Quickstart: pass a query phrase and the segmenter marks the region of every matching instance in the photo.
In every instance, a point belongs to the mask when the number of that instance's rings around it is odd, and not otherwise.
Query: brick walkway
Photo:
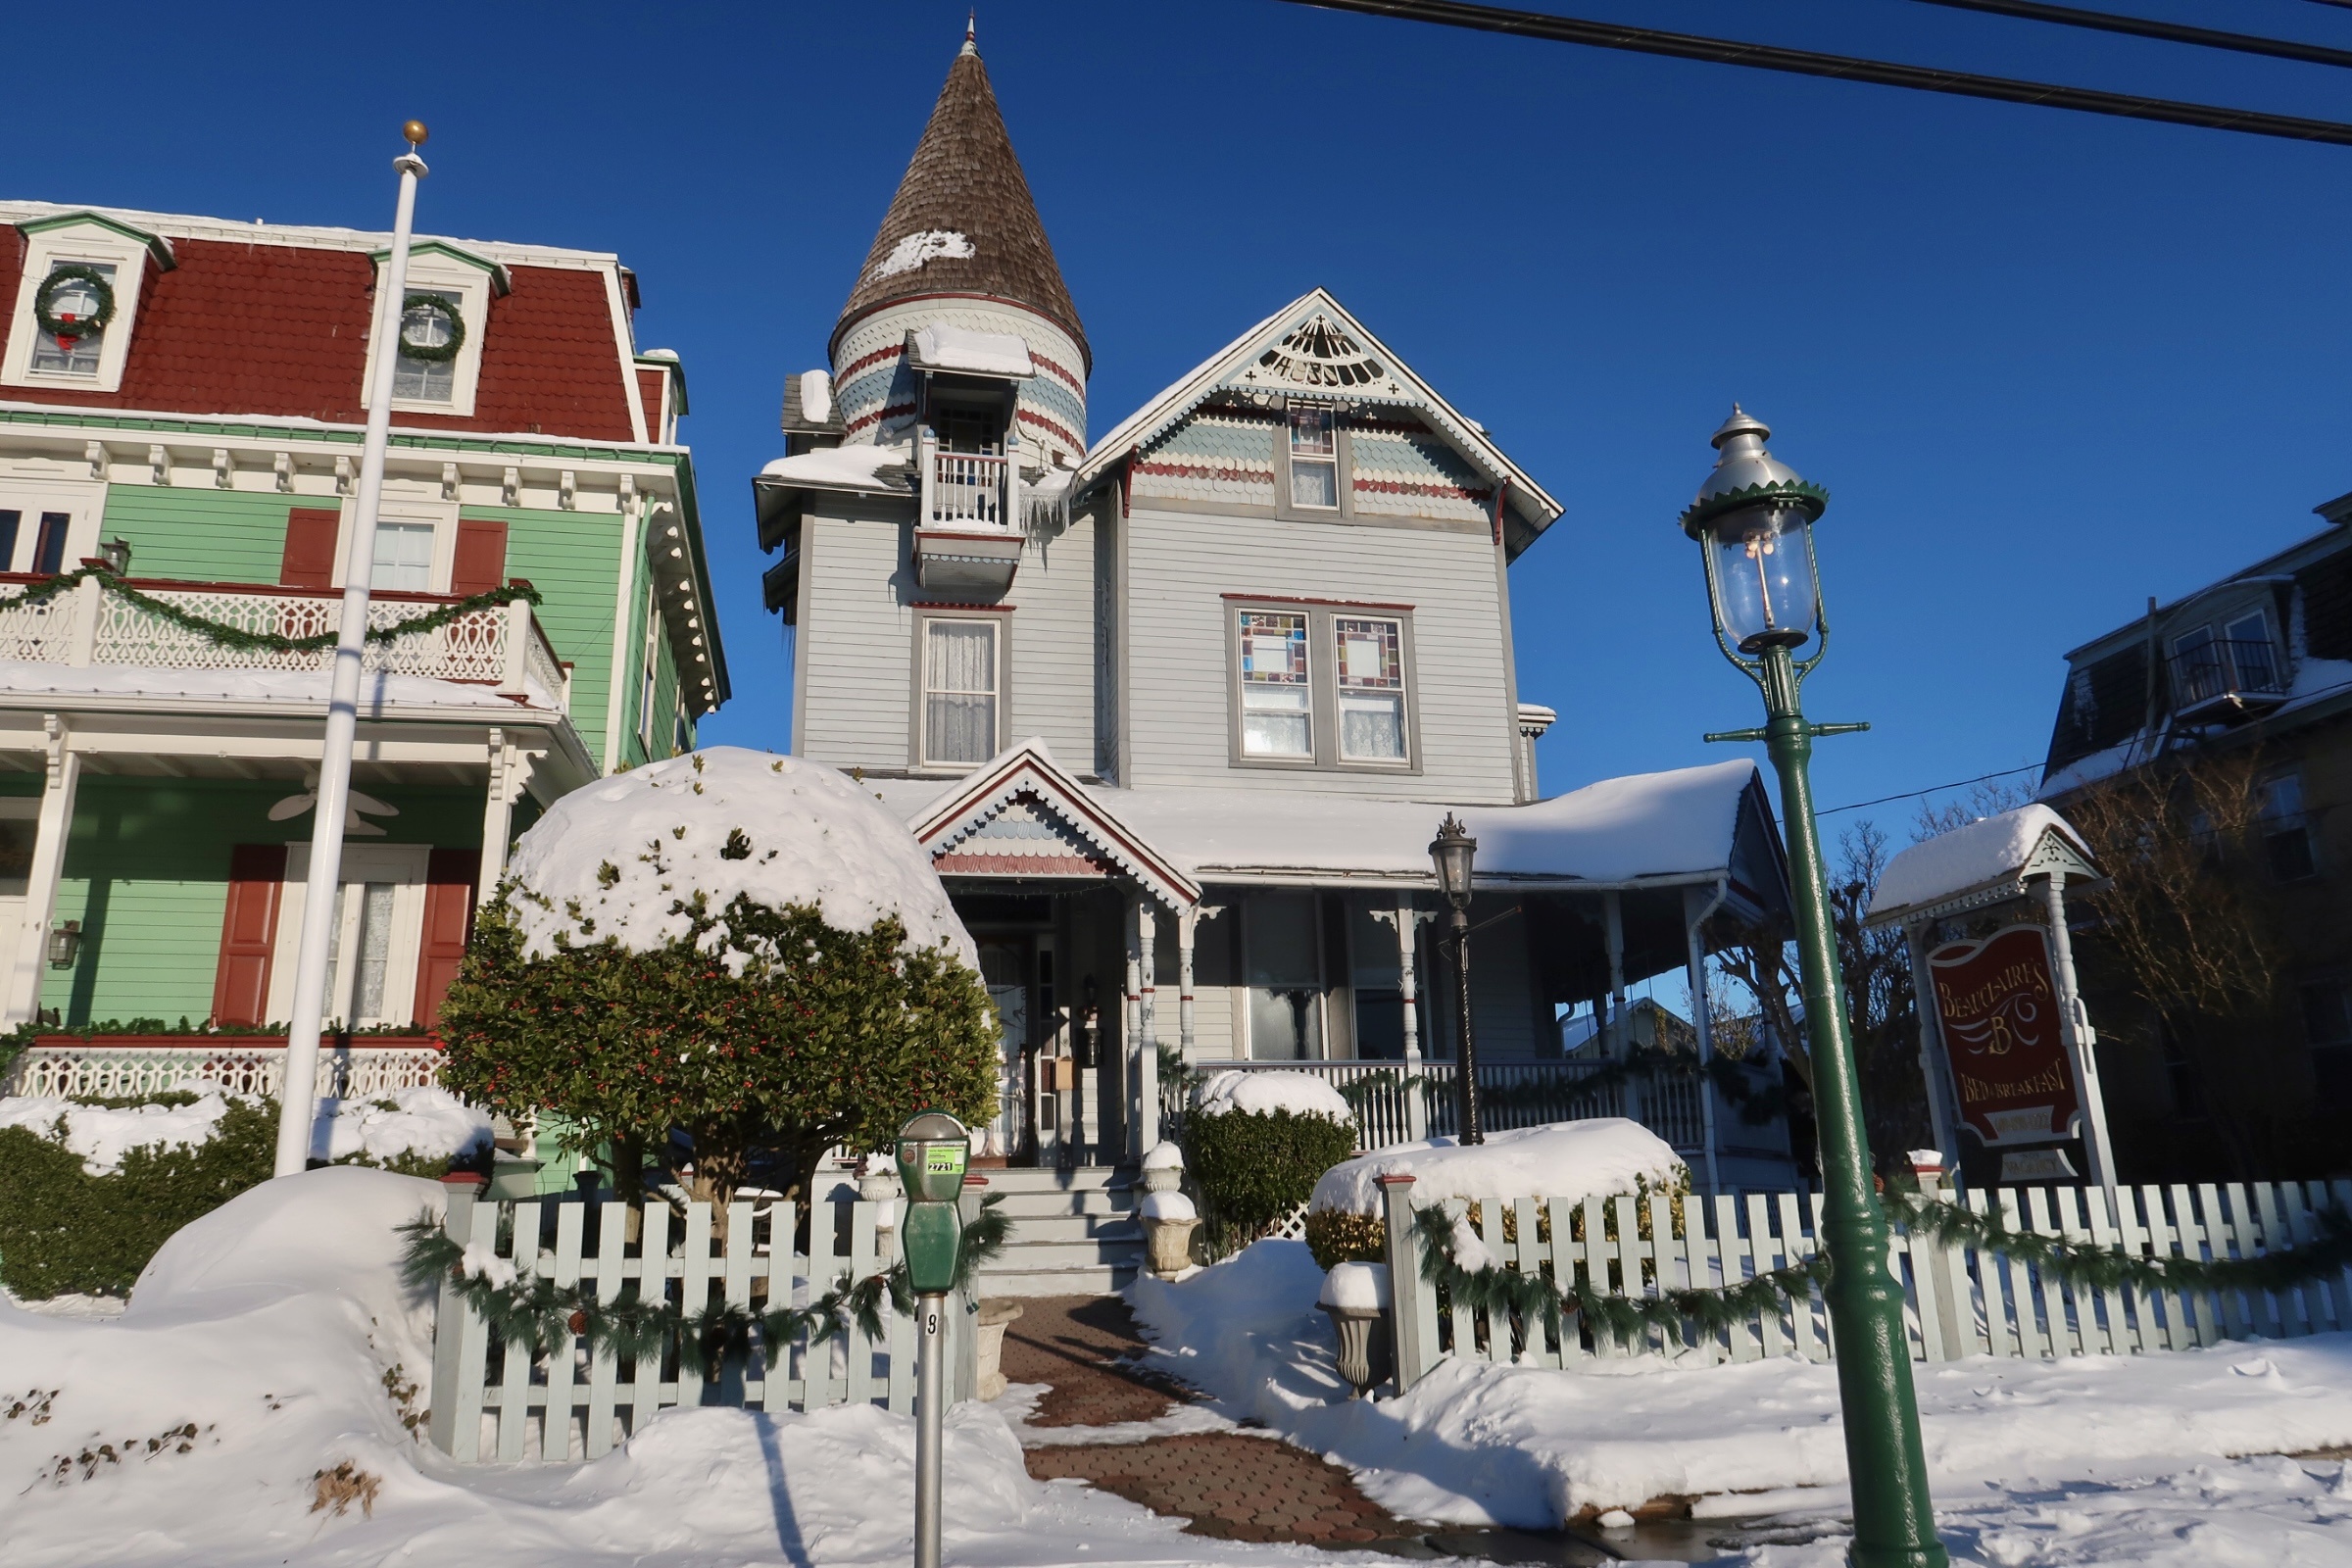
[[[1397,1520],[1364,1497],[1346,1471],[1289,1444],[1236,1432],[1162,1436],[1141,1444],[1057,1446],[1027,1450],[1028,1469],[1036,1479],[1079,1478],[1164,1515],[1185,1517],[1191,1533],[1226,1539],[1342,1545],[1422,1538],[1429,1528]],[[1191,1395],[1179,1386],[1139,1370],[1127,1360],[1145,1350],[1124,1303],[1115,1298],[1025,1298],[1023,1316],[1008,1327],[1002,1368],[1010,1381],[1050,1385],[1030,1422],[1040,1427],[1087,1427],[1155,1419]]]

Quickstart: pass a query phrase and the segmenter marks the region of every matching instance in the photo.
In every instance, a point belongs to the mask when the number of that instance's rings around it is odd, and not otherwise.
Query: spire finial
[[[967,26],[965,38],[958,56],[976,55],[976,7],[967,14]]]

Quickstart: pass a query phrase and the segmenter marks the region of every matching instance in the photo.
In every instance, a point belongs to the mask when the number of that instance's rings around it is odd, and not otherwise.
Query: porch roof
[[[1348,797],[1308,791],[1218,788],[1116,788],[1071,782],[1090,809],[1117,822],[1129,837],[1198,883],[1359,884],[1404,888],[1435,887],[1427,845],[1448,809],[1460,815],[1479,842],[1475,881],[1484,888],[1590,891],[1726,882],[1741,901],[1766,909],[1786,902],[1786,866],[1768,800],[1753,762],[1731,762],[1605,780],[1549,800],[1519,806],[1469,806]],[[933,830],[973,780],[995,773],[1016,753],[1043,751],[1029,740],[963,779],[942,786],[926,780],[868,780],[869,788],[913,824]]]

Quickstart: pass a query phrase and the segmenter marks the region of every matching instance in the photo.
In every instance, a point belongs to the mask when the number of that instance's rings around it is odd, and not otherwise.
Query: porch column
[[[476,905],[486,904],[495,897],[504,872],[512,834],[513,809],[527,785],[533,768],[534,757],[515,748],[502,729],[492,728],[487,741],[488,773]]]
[[[1194,960],[1196,935],[1200,906],[1196,905],[1179,911],[1177,924],[1180,1050],[1187,1063],[1193,1059],[1196,1046],[1196,1011]]]
[[[1951,1101],[1952,1082],[1945,1057],[1931,970],[1926,960],[1925,926],[1907,923],[1903,927],[1913,982],[1920,1033],[1920,1064],[1927,1090],[1933,1134],[1950,1171],[1957,1175],[1959,1156],[1959,1129]]]
[[[2115,1172],[2093,1047],[2094,1037],[2082,1003],[2063,900],[2064,871],[2052,871],[2042,878],[2042,898],[2048,921],[2063,1036],[2075,1065],[2084,1125],[2084,1143],[2090,1178],[2107,1192],[2111,1219],[2114,1214]]]
[[[1417,932],[1421,923],[1434,915],[1413,908],[1411,893],[1398,893],[1394,911],[1374,910],[1374,916],[1395,927],[1397,939],[1405,1087],[1402,1093],[1408,1137],[1414,1142],[1428,1138],[1425,1091],[1416,1084],[1423,1062],[1419,1030],[1417,965]]]
[[[68,723],[61,714],[44,714],[45,781],[36,822],[36,837],[28,872],[24,907],[3,1021],[12,1028],[35,1020],[39,1009],[40,986],[73,815],[80,766],[79,755],[71,750]]]
[[[1603,894],[1604,932],[1610,994],[1610,1015],[1605,1025],[1603,1044],[1604,1056],[1623,1063],[1630,1054],[1626,1015],[1627,1004],[1624,965],[1624,939],[1621,894],[1613,889]],[[1626,1079],[1623,1100],[1624,1114],[1630,1119],[1642,1121],[1642,1095],[1641,1085],[1630,1076]]]
[[[1137,993],[1135,1112],[1129,1139],[1131,1156],[1140,1159],[1159,1143],[1158,1043],[1155,1014],[1155,957],[1156,910],[1150,896],[1139,893],[1135,898],[1135,962],[1138,974]]]
[[[1714,1057],[1709,998],[1707,987],[1703,924],[1724,899],[1724,886],[1719,883],[1711,897],[1698,888],[1687,888],[1684,893],[1688,953],[1687,963],[1699,1067],[1699,1090],[1705,1172],[1710,1197],[1721,1193],[1717,1148],[1716,1101],[1713,1081],[1707,1070]]]

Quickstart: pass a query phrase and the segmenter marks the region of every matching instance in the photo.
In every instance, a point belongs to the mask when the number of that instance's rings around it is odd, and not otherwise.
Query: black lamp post
[[[1808,771],[1814,738],[1867,728],[1866,724],[1809,724],[1800,710],[1798,687],[1823,657],[1827,634],[1811,532],[1829,498],[1764,450],[1771,430],[1736,407],[1712,439],[1720,459],[1680,521],[1701,550],[1718,643],[1726,658],[1760,687],[1768,719],[1765,728],[1709,735],[1706,740],[1764,741],[1780,778],[1824,1184],[1822,1242],[1835,1266],[1823,1290],[1830,1313],[1856,1526],[1847,1560],[1855,1568],[1946,1568],[1947,1556],[1935,1532],[1904,1322],[1902,1288],[1888,1269],[1888,1229],[1876,1195]],[[1794,653],[1810,641],[1814,648],[1800,662]]]
[[[1449,812],[1429,848],[1440,890],[1449,908],[1449,943],[1452,949],[1460,1049],[1457,1063],[1457,1137],[1462,1145],[1483,1144],[1483,1130],[1480,1124],[1475,1047],[1473,1036],[1468,939],[1473,866],[1477,843],[1455,816]]]

